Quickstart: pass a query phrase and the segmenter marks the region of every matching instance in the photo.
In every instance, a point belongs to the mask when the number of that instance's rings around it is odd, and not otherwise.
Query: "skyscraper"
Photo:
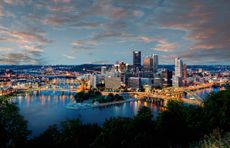
[[[183,63],[182,59],[178,58],[175,58],[175,74],[173,78],[173,86],[177,87],[182,86],[182,82],[183,72]]]
[[[139,51],[133,51],[133,66],[136,71],[137,67],[139,70],[141,67],[141,52]]]
[[[156,73],[158,68],[158,61],[159,63],[158,59],[158,55],[154,54],[152,55],[153,61],[153,72]]]
[[[151,57],[145,57],[143,63],[145,73],[146,72],[153,72],[153,58]]]
[[[183,75],[182,73],[183,67],[183,63],[182,59],[178,58],[175,58],[175,76],[180,77],[184,76]]]
[[[187,84],[187,65],[185,64],[183,64],[183,70],[182,74],[183,78],[183,85],[186,86]]]

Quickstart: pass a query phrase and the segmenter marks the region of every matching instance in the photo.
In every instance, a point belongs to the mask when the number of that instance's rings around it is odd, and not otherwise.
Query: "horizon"
[[[76,65],[68,64],[45,64],[41,65],[43,64],[39,65],[37,64],[35,65],[29,64],[15,65],[17,64],[13,65],[1,65],[0,63],[0,67],[3,66],[75,66],[90,65],[98,65],[98,66],[102,65],[106,65],[110,66],[114,65],[114,63],[102,64],[96,64],[84,63],[82,64],[74,64]],[[221,64],[223,65],[219,64],[214,65],[212,64],[204,64],[206,65],[198,64],[189,64],[185,63],[187,67],[188,66],[230,66],[230,64]],[[173,66],[176,64],[159,64],[159,66]],[[132,64],[127,63],[127,64],[132,65]]]
[[[163,65],[173,65],[175,57],[181,57],[187,65],[226,65],[230,65],[230,40],[229,42],[230,33],[229,28],[230,20],[225,18],[230,18],[229,8],[230,4],[230,0],[217,0],[204,1],[196,0],[192,1],[174,0],[157,0],[153,1],[147,0],[140,1],[124,0],[51,0],[45,1],[41,0],[1,0],[0,3],[0,65],[71,65],[94,64],[112,64],[119,60],[132,64],[132,51],[137,50],[142,52],[142,57],[148,56],[154,54],[159,55],[159,63]]]

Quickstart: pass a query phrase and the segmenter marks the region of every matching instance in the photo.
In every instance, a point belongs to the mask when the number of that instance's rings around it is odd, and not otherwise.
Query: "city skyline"
[[[230,65],[230,40],[229,42],[230,32],[228,28],[230,21],[230,12],[229,14],[230,1],[226,0],[215,1],[215,0],[206,1],[158,0],[155,1],[145,0],[140,1],[124,0],[49,0],[0,0],[0,64],[11,64],[15,65],[28,64],[61,64],[65,65],[94,64],[112,64],[119,60],[132,64],[132,53],[134,50],[141,51],[142,56],[141,63],[144,57],[154,54],[159,55],[159,64],[174,64],[174,58],[181,57],[188,65],[205,64],[217,64]]]

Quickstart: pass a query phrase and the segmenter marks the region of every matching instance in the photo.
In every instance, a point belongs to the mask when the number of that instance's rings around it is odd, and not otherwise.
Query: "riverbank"
[[[66,105],[65,106],[66,109],[77,110],[81,110],[94,108],[101,107],[109,106],[113,105],[122,104],[128,102],[135,101],[138,99],[131,98],[129,99],[118,101],[109,102],[97,104],[80,103],[70,103]]]

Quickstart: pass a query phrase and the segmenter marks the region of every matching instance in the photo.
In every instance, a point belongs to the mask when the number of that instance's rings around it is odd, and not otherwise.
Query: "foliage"
[[[149,108],[145,107],[143,107],[138,113],[136,117],[132,119],[128,118],[120,117],[111,119],[106,121],[103,126],[102,131],[93,144],[93,147],[99,147],[97,148],[106,147],[104,148],[109,147],[115,148],[120,147],[151,147],[151,145],[152,134],[154,134],[153,129],[153,124],[151,112]]]
[[[204,114],[202,120],[204,124],[204,127],[206,127],[206,132],[212,132],[213,129],[218,128],[219,128],[226,131],[230,131],[230,90],[226,90],[215,93],[211,93],[204,102]]]
[[[33,139],[29,142],[28,147],[76,147],[85,148],[90,147],[90,145],[99,134],[101,130],[101,129],[98,125],[92,124],[83,124],[77,119],[75,120],[70,120],[62,122],[61,127],[59,128],[55,125],[51,126],[42,134],[40,136]]]
[[[102,96],[94,100],[94,101],[98,101],[100,103],[104,103],[116,101],[121,101],[125,99],[121,96],[117,94],[113,95],[115,94],[109,93],[107,97]]]
[[[190,147],[194,147],[207,148],[229,148],[230,146],[230,133],[223,134],[219,129],[215,129],[210,135],[206,136],[204,136],[204,138],[200,141],[196,143],[190,145]]]
[[[16,105],[9,103],[9,100],[10,96],[3,96],[1,97],[0,98],[0,147],[12,147],[21,146],[25,144],[27,139],[27,137],[30,133],[31,132],[27,130],[27,123],[24,119],[19,113],[19,111]]]
[[[97,97],[101,96],[101,92],[96,90],[91,90],[87,92],[82,91],[75,94],[74,99],[75,97],[76,102],[83,102],[84,100],[88,100],[88,99]]]

